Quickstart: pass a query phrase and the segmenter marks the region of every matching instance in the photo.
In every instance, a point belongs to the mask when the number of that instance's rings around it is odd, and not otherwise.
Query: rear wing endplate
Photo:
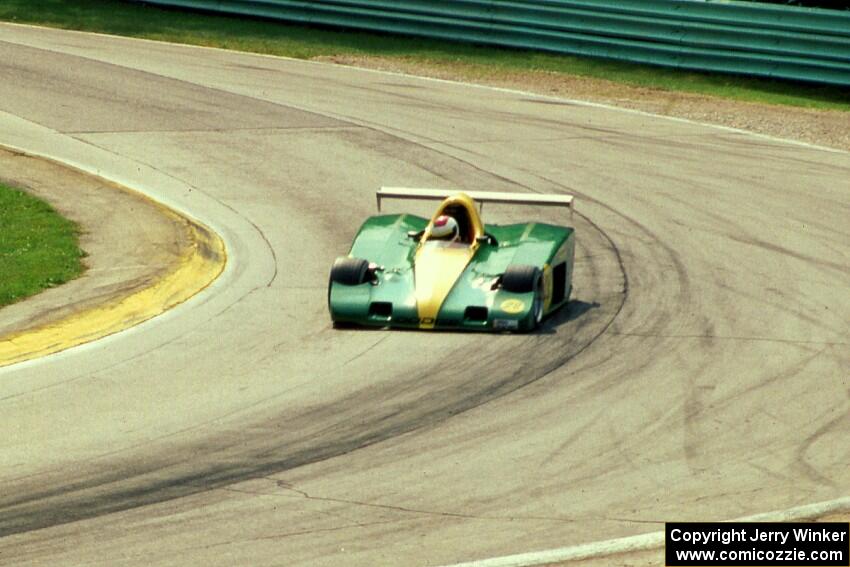
[[[382,199],[392,198],[397,199],[424,200],[443,200],[459,193],[464,193],[479,204],[479,208],[483,208],[483,203],[492,203],[543,206],[559,206],[568,208],[572,214],[574,207],[572,195],[550,194],[520,193],[513,193],[435,189],[394,187],[381,187],[376,193],[378,211],[380,211]]]

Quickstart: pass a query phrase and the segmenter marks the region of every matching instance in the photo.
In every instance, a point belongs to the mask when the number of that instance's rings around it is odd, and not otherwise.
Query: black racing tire
[[[502,277],[501,286],[507,291],[514,293],[528,293],[536,291],[542,278],[541,270],[535,266],[527,265],[509,265]]]
[[[331,282],[347,285],[359,285],[367,282],[368,276],[369,262],[363,259],[346,257],[341,257],[336,259],[331,269],[330,278]]]
[[[533,315],[531,331],[535,329],[541,324],[543,318],[544,304],[544,285],[543,278],[539,277],[535,290],[532,311],[532,317]]]

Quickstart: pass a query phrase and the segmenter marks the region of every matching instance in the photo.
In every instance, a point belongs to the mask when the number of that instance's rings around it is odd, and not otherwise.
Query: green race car
[[[432,189],[383,188],[377,192],[379,212],[382,198],[423,199],[442,200],[431,220],[408,214],[379,215],[368,218],[358,232],[348,256],[338,258],[331,269],[328,296],[330,314],[335,325],[346,324],[404,328],[515,331],[526,332],[537,328],[543,318],[566,304],[571,294],[575,244],[574,228],[532,222],[506,225],[483,225],[476,204],[497,203],[573,207],[572,196],[478,192],[461,193]]]

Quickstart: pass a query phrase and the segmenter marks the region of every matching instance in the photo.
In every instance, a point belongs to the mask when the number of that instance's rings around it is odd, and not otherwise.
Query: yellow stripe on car
[[[465,193],[458,193],[445,199],[432,217],[420,241],[414,261],[414,273],[418,316],[420,320],[419,327],[423,329],[433,329],[440,309],[451,290],[475,254],[479,246],[478,239],[484,235],[484,227],[473,200]],[[470,241],[465,244],[434,241],[429,241],[435,220],[451,208],[464,210],[467,216],[469,233],[463,236]]]
[[[422,245],[416,254],[414,275],[415,279],[417,308],[420,321],[420,328],[429,329],[434,327],[438,313],[447,296],[475,253],[477,246],[454,245],[440,242],[430,242]]]

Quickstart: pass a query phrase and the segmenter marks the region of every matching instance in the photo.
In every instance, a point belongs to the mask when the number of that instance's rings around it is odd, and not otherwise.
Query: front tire
[[[527,265],[509,265],[502,277],[501,286],[507,291],[514,293],[529,293],[536,290],[542,277],[540,269],[535,266]]]
[[[527,330],[529,332],[535,330],[543,320],[544,300],[543,279],[541,270],[538,267],[530,265],[510,265],[502,276],[502,288],[507,291],[514,293],[522,294],[533,293],[533,298],[531,320]]]
[[[537,286],[535,290],[533,306],[533,321],[530,330],[534,330],[539,327],[543,319],[544,303],[544,298],[543,279],[541,276],[538,280]]]
[[[369,262],[363,259],[346,257],[341,257],[336,259],[332,267],[330,275],[330,279],[332,283],[339,283],[345,285],[359,285],[368,281]]]

